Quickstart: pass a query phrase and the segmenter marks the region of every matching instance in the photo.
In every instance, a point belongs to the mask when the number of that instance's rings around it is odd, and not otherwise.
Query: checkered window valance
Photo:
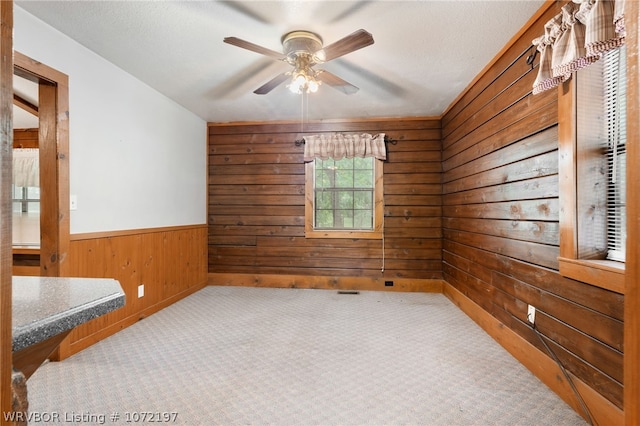
[[[325,160],[329,158],[337,160],[344,158],[355,158],[374,157],[381,160],[386,160],[385,134],[381,133],[374,136],[367,134],[352,134],[336,133],[334,134],[324,134],[305,136],[304,161],[308,162],[318,158]]]
[[[572,73],[591,64],[599,59],[605,52],[623,46],[625,39],[624,16],[624,0],[573,0],[562,7],[562,11],[545,25],[545,34],[533,40],[533,44],[540,54],[540,63],[537,77],[533,87],[533,95],[557,86],[570,78]]]

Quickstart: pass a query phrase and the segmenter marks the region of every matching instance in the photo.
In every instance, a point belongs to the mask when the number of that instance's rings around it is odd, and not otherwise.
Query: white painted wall
[[[77,210],[71,212],[71,234],[197,224],[206,224],[206,193],[207,171],[206,122],[197,116],[73,40],[34,17],[16,5],[14,11],[14,49],[69,76],[70,132],[69,152],[70,170],[70,193],[77,196]]]

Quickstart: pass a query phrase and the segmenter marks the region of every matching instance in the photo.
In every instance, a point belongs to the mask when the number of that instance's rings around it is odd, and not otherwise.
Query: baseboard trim
[[[382,291],[410,292],[433,292],[442,293],[444,281],[435,279],[378,278],[364,277],[319,276],[264,274],[208,273],[209,285],[220,286],[236,286],[259,287],[284,288],[322,289],[341,290]],[[386,281],[393,281],[393,286],[384,285]]]
[[[108,337],[159,311],[196,292],[207,286],[208,282],[202,282],[187,289],[156,304],[116,322],[85,338],[69,343],[69,336],[61,344],[56,352],[50,359],[52,361],[61,361],[83,350]]]
[[[442,293],[447,297],[522,364],[569,405],[579,414],[587,419],[578,400],[557,364],[549,357],[516,333],[507,327],[470,299],[451,285],[445,282]],[[571,374],[572,381],[588,407],[595,425],[624,424],[624,412],[578,378]]]

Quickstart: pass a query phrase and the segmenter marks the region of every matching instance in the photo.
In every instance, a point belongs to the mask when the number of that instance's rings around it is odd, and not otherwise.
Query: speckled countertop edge
[[[25,324],[20,326],[14,326],[12,330],[13,335],[12,344],[14,353],[52,337],[72,329],[81,324],[125,306],[125,295],[120,287],[120,291],[113,292],[106,294],[82,304]]]
[[[117,280],[106,278],[34,277],[24,277],[14,276],[13,281],[13,323],[12,327],[13,341],[13,352],[20,351],[57,335],[68,331],[79,325],[125,306],[125,295],[120,284]]]

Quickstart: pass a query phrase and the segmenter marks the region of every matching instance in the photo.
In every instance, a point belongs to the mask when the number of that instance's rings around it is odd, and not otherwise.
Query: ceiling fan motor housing
[[[287,57],[287,62],[293,65],[298,64],[301,57],[303,57],[310,62],[315,63],[319,63],[323,62],[322,53],[323,42],[321,37],[315,33],[307,31],[293,31],[286,34],[282,37],[283,52]]]

